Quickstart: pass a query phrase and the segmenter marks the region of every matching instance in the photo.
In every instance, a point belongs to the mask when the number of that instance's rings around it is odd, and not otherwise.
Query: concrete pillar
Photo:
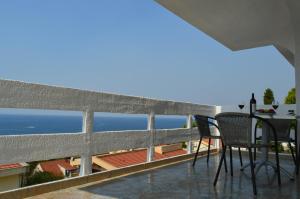
[[[83,112],[83,119],[82,128],[82,132],[85,133],[85,141],[86,149],[84,155],[83,153],[81,157],[80,168],[80,176],[83,176],[88,175],[92,173],[92,156],[90,148],[91,146],[91,138],[93,130],[94,116],[94,112],[90,111],[85,111],[87,112]]]
[[[192,117],[193,117],[192,115],[188,115],[187,117],[187,121],[186,125],[188,130],[189,128],[190,138],[188,142],[187,149],[188,154],[191,154],[192,152],[192,135],[191,137],[192,131],[192,124],[193,120]]]
[[[298,53],[295,53],[295,75],[296,99],[296,105],[297,129],[295,136],[297,137],[298,148],[296,149],[297,151],[297,167],[296,172],[298,175],[299,171],[299,162],[300,144],[300,108],[300,53],[298,49]],[[300,44],[298,48],[299,50],[300,46]]]
[[[298,147],[297,152],[298,158],[299,160],[300,144],[300,109],[300,51],[300,43],[299,45],[296,49],[295,58],[295,76],[296,94],[296,106],[297,124],[297,139]],[[299,50],[297,50],[298,48]]]
[[[221,147],[221,145],[220,147],[221,143],[219,139],[216,139],[214,142],[214,147],[218,149],[222,148]],[[222,106],[216,106],[216,110],[215,115],[216,115],[222,112]],[[218,134],[219,133],[218,130],[219,129],[215,129],[215,132],[216,130]]]
[[[297,125],[297,138],[298,146],[297,150],[298,154],[297,153],[297,157],[299,161],[300,141],[300,15],[299,11],[300,7],[300,2],[297,0],[288,0],[287,3],[290,13],[291,19],[291,23],[293,27],[294,38],[294,59],[295,77],[296,97],[296,105]],[[293,48],[289,50],[293,51]]]
[[[150,135],[150,141],[149,148],[147,150],[147,162],[149,162],[153,161],[154,157],[154,146],[155,130],[155,115],[152,111],[148,116],[148,121],[147,130],[149,131]]]

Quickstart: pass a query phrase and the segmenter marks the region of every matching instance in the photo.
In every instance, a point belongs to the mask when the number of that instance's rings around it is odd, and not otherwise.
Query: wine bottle
[[[252,93],[252,98],[250,100],[250,114],[254,114],[256,111],[256,100],[254,96],[254,93]]]

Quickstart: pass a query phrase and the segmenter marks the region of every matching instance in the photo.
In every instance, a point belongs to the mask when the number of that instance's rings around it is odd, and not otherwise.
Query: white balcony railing
[[[0,80],[0,108],[38,109],[49,110],[83,111],[83,128],[81,133],[53,134],[21,135],[10,135],[0,136],[0,164],[37,161],[75,156],[81,156],[81,175],[86,175],[91,173],[92,165],[92,155],[101,154],[118,150],[137,148],[148,148],[148,155],[147,160],[152,162],[153,156],[153,146],[161,144],[177,143],[179,142],[195,140],[199,138],[197,130],[191,128],[191,117],[195,114],[201,114],[213,116],[220,110],[217,106],[200,105],[188,103],[151,99],[147,98],[97,92],[67,88],[35,84],[6,80]],[[93,132],[94,112],[124,113],[135,114],[148,114],[148,129],[137,131],[99,132]],[[164,115],[183,115],[187,116],[187,128],[157,130],[154,128],[155,114]],[[191,147],[189,143],[188,150],[191,153]]]

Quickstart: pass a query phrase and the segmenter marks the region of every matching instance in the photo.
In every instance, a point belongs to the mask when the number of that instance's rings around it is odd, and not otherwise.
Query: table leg
[[[268,143],[268,136],[270,132],[270,129],[268,125],[264,124],[262,126],[262,139],[261,141],[263,145],[267,145]],[[262,148],[261,149],[262,154],[261,161],[263,162],[268,161],[268,147],[264,147]]]
[[[276,173],[277,168],[275,163],[268,161],[268,153],[269,149],[267,147],[263,147],[262,149],[261,147],[261,155],[260,160],[254,162],[256,163],[254,163],[256,166],[256,174],[258,173],[260,169],[264,166],[267,169],[268,166],[272,167]],[[262,144],[267,145],[268,143],[268,136],[271,130],[268,126],[263,124],[262,131]],[[284,174],[290,178],[290,180],[294,180],[294,176],[291,175],[288,171],[281,167],[280,166],[280,171]],[[250,163],[247,164],[241,168],[241,171],[250,166]],[[299,159],[297,160],[298,164],[299,164]]]

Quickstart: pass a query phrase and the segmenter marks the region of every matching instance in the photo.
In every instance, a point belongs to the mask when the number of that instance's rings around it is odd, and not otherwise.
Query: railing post
[[[220,139],[215,139],[214,143],[214,147],[217,147],[215,148],[220,149],[221,148],[220,144],[221,145]],[[215,115],[216,115],[222,112],[222,107],[220,106],[216,106],[216,108]],[[219,131],[217,130],[219,129],[215,128],[215,132]]]
[[[147,162],[149,162],[153,161],[154,155],[154,145],[155,129],[155,116],[154,112],[151,112],[148,116],[148,122],[147,129],[150,133],[150,141],[149,148],[147,150]]]
[[[94,116],[94,112],[90,111],[86,111],[82,113],[84,114],[83,115],[82,132],[85,133],[85,140],[86,150],[84,154],[83,153],[81,157],[80,168],[80,176],[84,176],[92,173],[92,155],[90,150],[91,144],[91,138],[93,130]]]
[[[187,149],[187,153],[190,154],[193,152],[192,149],[193,151],[192,146],[193,148],[192,143],[192,124],[193,118],[192,120],[192,115],[188,115],[187,117],[187,121],[186,125],[188,130],[189,128],[190,138],[188,142]]]

